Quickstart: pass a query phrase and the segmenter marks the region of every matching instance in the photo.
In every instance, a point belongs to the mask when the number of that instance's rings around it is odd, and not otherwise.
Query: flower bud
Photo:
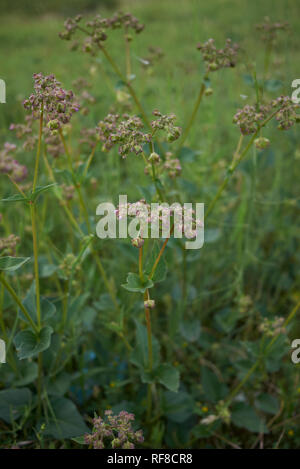
[[[59,121],[56,119],[52,120],[50,120],[47,125],[48,128],[53,131],[53,130],[57,130],[59,127]]]
[[[144,306],[145,308],[149,308],[153,309],[155,306],[155,301],[150,299],[144,301]]]
[[[142,247],[144,243],[144,239],[140,237],[138,237],[131,240],[132,247],[133,246],[139,248],[141,248]]]
[[[156,153],[154,152],[150,154],[149,161],[155,163],[159,163],[160,161],[160,156]]]
[[[213,89],[209,87],[207,89],[206,87],[204,94],[207,96],[209,96],[213,94]]]
[[[262,150],[266,148],[270,145],[270,140],[266,138],[262,137],[260,137],[254,140],[256,141],[254,141],[256,148]]]

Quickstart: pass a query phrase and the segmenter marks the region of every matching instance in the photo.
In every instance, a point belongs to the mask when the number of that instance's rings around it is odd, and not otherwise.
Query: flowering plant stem
[[[30,324],[33,330],[38,334],[39,330],[37,326],[33,321],[30,315],[27,310],[22,303],[21,300],[17,294],[14,290],[6,280],[4,276],[5,275],[0,275],[0,281],[2,284],[6,289],[10,295],[11,295],[15,302],[21,310],[26,318]]]
[[[232,175],[239,164],[246,155],[250,149],[260,131],[277,113],[279,109],[277,109],[267,118],[266,118],[258,128],[249,141],[247,145],[240,154],[237,150],[234,154],[232,162],[228,168],[226,177],[221,185],[218,190],[214,198],[209,205],[204,218],[206,219],[213,209],[215,205],[219,199],[227,185]],[[240,140],[238,147],[239,149]]]
[[[59,129],[59,134],[62,141],[67,158],[70,171],[72,175],[74,182],[75,188],[77,192],[80,204],[89,233],[91,232],[91,228],[88,214],[87,210],[82,194],[81,188],[79,184],[75,182],[75,176],[72,163],[70,152],[66,143],[63,133],[61,129]]]
[[[95,260],[102,277],[107,290],[108,291],[116,309],[118,312],[119,307],[114,290],[113,290],[108,279],[104,268],[98,254],[92,248],[91,250],[92,254]],[[78,232],[82,237],[84,234],[78,223],[69,209],[65,203],[61,205],[65,211],[68,218],[71,224]],[[45,161],[47,166],[50,177],[53,182],[56,183],[55,177],[51,167],[49,164],[46,154],[44,154]],[[95,153],[92,152],[91,155]],[[66,148],[68,150],[67,145]],[[94,149],[95,151],[95,146]]]
[[[204,82],[203,82],[200,88],[192,113],[186,128],[181,138],[179,151],[181,149],[190,131],[196,117],[204,92],[206,87]]]

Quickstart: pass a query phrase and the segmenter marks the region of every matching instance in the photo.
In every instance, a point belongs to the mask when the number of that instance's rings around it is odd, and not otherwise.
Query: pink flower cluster
[[[118,415],[114,415],[111,410],[105,410],[105,419],[96,416],[93,420],[93,429],[91,434],[86,434],[84,438],[85,439],[85,443],[93,447],[93,449],[106,449],[110,448],[134,449],[136,443],[142,443],[144,440],[142,430],[134,431],[132,427],[132,423],[135,419],[135,415],[126,411],[121,411]]]
[[[22,182],[27,177],[28,173],[27,167],[25,165],[21,165],[16,159],[14,159],[13,155],[16,150],[16,145],[6,142],[2,151],[0,151],[0,173],[6,174],[10,176],[14,181],[18,182]]]

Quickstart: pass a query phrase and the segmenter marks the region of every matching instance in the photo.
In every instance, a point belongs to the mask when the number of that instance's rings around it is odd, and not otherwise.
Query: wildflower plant
[[[250,404],[259,399],[255,392],[266,373],[276,370],[269,361],[270,350],[282,341],[300,306],[299,300],[287,318],[266,319],[256,328],[255,301],[240,280],[240,272],[235,273],[238,280],[233,302],[215,318],[215,334],[208,334],[204,326],[200,354],[198,340],[202,331],[198,317],[192,317],[194,305],[199,299],[193,290],[189,266],[196,260],[204,286],[207,263],[200,255],[187,253],[182,238],[193,239],[199,227],[207,222],[231,182],[234,192],[239,191],[240,166],[252,152],[273,148],[268,126],[276,123],[276,130],[293,131],[299,120],[298,106],[287,96],[273,97],[256,87],[254,99],[237,109],[233,119],[232,131],[239,135],[231,157],[218,166],[226,172],[213,186],[214,194],[207,203],[208,195],[203,189],[206,204],[204,219],[200,221],[191,207],[182,212],[180,204],[184,186],[191,195],[197,193],[186,172],[188,165],[183,153],[192,150],[184,146],[193,128],[202,136],[195,124],[202,99],[213,94],[212,83],[217,73],[224,68],[230,74],[239,64],[238,45],[227,39],[223,48],[218,48],[213,38],[198,45],[204,65],[203,77],[199,77],[200,88],[186,120],[180,123],[172,109],[146,109],[135,88],[131,43],[144,29],[143,23],[130,14],[121,12],[106,18],[98,15],[86,22],[81,15],[66,20],[59,38],[74,42],[72,50],[80,49],[94,57],[100,54],[124,88],[110,108],[100,113],[88,79],[80,77],[72,81],[75,92],[65,89],[55,75],[33,74],[33,93],[23,103],[27,115],[23,122],[10,124],[10,136],[21,141],[17,144],[6,141],[0,152],[0,178],[9,179],[11,193],[2,199],[2,204],[13,208],[17,202],[26,224],[22,233],[9,232],[6,216],[0,219],[1,234],[0,241],[0,328],[7,346],[7,372],[4,377],[5,385],[15,388],[13,397],[5,395],[13,412],[3,413],[5,422],[13,427],[13,432],[24,431],[27,437],[29,425],[36,430],[36,438],[40,446],[44,436],[59,439],[83,438],[79,441],[94,449],[115,448],[130,449],[144,445],[144,435],[148,445],[169,446],[175,426],[188,423],[186,442],[193,447],[203,436],[213,438],[230,425],[244,425],[243,416],[251,414],[249,428],[263,434],[269,432],[264,422],[251,412]],[[95,194],[105,200],[105,187],[114,183],[113,187],[128,188],[132,202],[117,206],[115,213],[118,221],[134,219],[136,234],[130,242],[122,240],[105,241],[96,237]],[[217,342],[218,338],[232,351],[221,332],[239,337],[241,320],[247,321],[247,331],[255,337],[255,342],[243,341],[242,360],[228,370],[227,351]],[[118,29],[124,46],[125,70],[111,57],[109,37]],[[278,30],[286,30],[285,24],[270,25],[259,26],[273,40]],[[90,433],[86,411],[79,412],[74,405],[105,416],[94,416]],[[147,223],[156,223],[159,235],[153,240],[147,231]],[[223,374],[209,358],[209,354],[220,359],[227,371]],[[141,196],[134,198],[134,184],[128,184],[128,174],[138,183]],[[197,375],[201,371],[201,383],[193,384],[185,368]],[[209,403],[198,407],[195,402],[204,392]],[[64,221],[63,229],[57,233],[54,226],[60,216]],[[245,385],[254,377],[251,395],[244,393]],[[14,426],[22,411],[25,415],[19,427]],[[221,268],[213,281],[217,291]],[[130,97],[132,101],[125,114],[122,109]],[[33,169],[26,164],[35,152]],[[244,205],[238,214],[244,225]],[[238,240],[238,256],[243,252],[243,244]],[[149,211],[152,203],[157,204],[157,212]],[[200,157],[195,171],[202,171]],[[266,408],[263,396],[259,410]],[[152,51],[153,55],[161,57],[161,51]],[[196,362],[191,354],[199,351]],[[18,269],[23,269],[24,275],[17,276]],[[191,428],[198,415],[199,424]],[[129,409],[135,404],[135,416]],[[188,221],[189,230],[185,230],[184,222]],[[176,268],[181,272],[176,280]],[[205,186],[204,176],[199,185]]]

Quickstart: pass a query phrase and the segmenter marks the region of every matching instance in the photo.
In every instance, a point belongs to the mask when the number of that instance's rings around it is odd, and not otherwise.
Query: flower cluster
[[[15,159],[14,159],[13,155],[16,150],[16,145],[6,142],[2,151],[0,151],[0,173],[6,174],[10,176],[14,181],[18,182],[22,182],[27,177],[28,171],[26,166],[22,165]]]
[[[233,122],[239,126],[240,130],[243,135],[248,135],[254,133],[258,130],[260,124],[267,116],[270,110],[269,106],[260,105],[258,108],[252,105],[247,105],[243,108],[238,110],[233,119]]]
[[[280,31],[287,31],[289,28],[289,23],[287,22],[281,22],[283,23],[277,22],[273,23],[271,22],[269,17],[265,17],[265,19],[264,23],[258,24],[256,25],[256,29],[262,33],[261,35],[261,39],[265,42],[272,43],[276,40],[277,34]]]
[[[139,248],[143,245],[143,239],[148,237],[148,225],[157,226],[159,230],[157,236],[158,238],[161,231],[163,237],[164,235],[169,236],[170,234],[170,228],[173,220],[176,227],[176,235],[184,235],[187,239],[194,239],[197,233],[197,228],[203,226],[203,220],[196,219],[195,210],[190,207],[183,207],[179,204],[174,204],[170,206],[166,203],[160,204],[156,204],[154,208],[143,199],[138,201],[133,203],[125,203],[118,206],[116,210],[116,215],[119,220],[129,217],[135,217],[139,222],[139,237],[132,239],[132,245]]]
[[[154,131],[161,130],[166,131],[167,133],[167,139],[170,143],[176,140],[180,137],[181,133],[181,128],[177,126],[174,125],[176,118],[175,114],[166,115],[162,115],[159,110],[154,110],[153,115],[157,117],[157,119],[152,121],[151,123],[151,127],[152,127]]]
[[[34,93],[27,99],[23,102],[25,109],[32,111],[32,115],[36,118],[38,118],[42,109],[43,109],[46,122],[49,129],[54,135],[62,125],[69,123],[73,113],[79,111],[79,105],[74,102],[74,95],[72,91],[67,91],[61,88],[60,84],[56,79],[54,75],[44,76],[40,73],[33,75],[34,81]]]
[[[151,141],[151,135],[143,133],[142,130],[144,126],[140,118],[136,116],[130,116],[126,114],[122,115],[123,120],[119,122],[120,116],[117,114],[109,114],[104,120],[99,122],[97,127],[97,131],[100,139],[103,143],[103,150],[108,151],[115,145],[119,145],[119,154],[124,158],[130,153],[140,154],[143,150],[143,145]]]
[[[163,166],[164,170],[166,170],[170,178],[174,178],[177,177],[181,174],[182,168],[180,162],[178,158],[173,158],[173,154],[171,152],[167,152],[166,155],[166,159]]]
[[[76,258],[74,254],[70,253],[68,253],[64,258],[59,266],[60,271],[59,274],[60,278],[67,280],[69,279],[72,273],[75,264]],[[78,264],[75,268],[75,272],[77,272],[80,270],[80,266]]]
[[[294,103],[289,96],[281,96],[271,102],[272,108],[280,107],[279,111],[277,112],[275,117],[279,124],[277,129],[283,130],[287,130],[293,126],[296,123],[300,121],[300,115],[297,114],[296,110],[300,108],[299,104]]]
[[[82,16],[78,15],[74,18],[68,18],[64,24],[64,31],[59,34],[60,38],[66,40],[72,39],[76,31],[79,30],[87,34],[83,42],[83,51],[92,54],[90,55],[95,55],[98,46],[107,39],[108,30],[124,28],[127,41],[132,40],[132,36],[128,33],[131,28],[136,33],[140,33],[144,28],[144,26],[139,20],[129,13],[118,12],[109,18],[104,18],[100,15],[96,15],[94,19],[87,22],[83,27],[81,24]],[[78,47],[79,43],[77,42],[73,44],[72,49],[74,50]]]
[[[231,39],[227,39],[224,49],[218,49],[216,48],[214,39],[210,39],[203,44],[198,43],[197,49],[201,51],[203,59],[206,65],[206,69],[207,73],[211,72],[216,71],[222,68],[233,67],[236,65],[237,58],[237,54],[239,47],[236,43],[232,43]]]
[[[131,423],[135,418],[134,414],[122,411],[117,415],[114,415],[111,410],[107,410],[105,413],[106,418],[96,417],[93,420],[93,429],[91,434],[86,434],[84,437],[85,443],[96,449],[103,449],[111,447],[111,448],[134,449],[136,443],[143,443],[144,439],[142,430],[134,431]]]
[[[281,333],[281,334],[285,334],[286,330],[284,326],[284,318],[282,317],[275,317],[274,319],[270,319],[264,318],[262,322],[259,327],[259,330],[263,333],[270,337],[273,337]]]
[[[255,133],[259,128],[263,120],[265,120],[268,116],[272,112],[278,108],[278,111],[275,115],[276,120],[279,122],[278,129],[283,130],[287,130],[293,126],[297,122],[299,122],[299,118],[296,111],[299,107],[299,105],[294,103],[289,96],[281,96],[267,104],[258,106],[247,105],[243,108],[238,110],[233,119],[233,122],[237,124],[240,128],[240,130],[243,135],[247,135]],[[267,146],[268,142],[257,142],[262,143],[263,147]]]
[[[0,238],[0,250],[1,256],[15,256],[16,252],[16,247],[17,245],[20,241],[20,237],[13,234],[12,234],[5,238]]]
[[[33,134],[32,126],[33,122],[33,120],[32,116],[26,116],[25,119],[25,123],[23,124],[16,124],[12,123],[9,128],[9,130],[14,131],[18,139],[24,139],[23,148],[25,151],[29,151],[33,150],[36,144],[37,140],[37,136]]]

